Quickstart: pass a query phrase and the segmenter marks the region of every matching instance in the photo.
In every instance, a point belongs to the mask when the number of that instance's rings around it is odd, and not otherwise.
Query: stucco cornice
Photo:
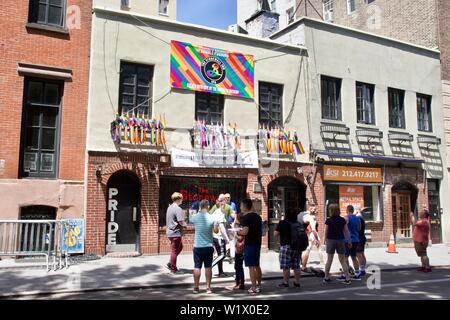
[[[242,41],[246,41],[272,47],[272,49],[283,49],[299,51],[307,51],[306,47],[302,46],[284,43],[273,40],[254,37],[248,35],[226,31],[193,24],[184,23],[176,21],[160,18],[155,16],[145,15],[107,8],[97,7],[93,7],[93,14],[101,13],[99,14],[105,14],[132,19],[137,22],[138,22],[137,18],[145,22],[156,23],[159,25],[165,24],[180,29],[190,30],[217,35],[221,35],[221,36]]]

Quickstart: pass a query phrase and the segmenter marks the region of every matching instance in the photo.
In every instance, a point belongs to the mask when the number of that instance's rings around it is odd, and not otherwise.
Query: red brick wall
[[[28,1],[18,1],[8,0],[1,3],[0,10],[0,52],[1,59],[0,70],[0,113],[4,119],[2,127],[2,142],[0,146],[0,158],[5,160],[5,168],[0,171],[0,178],[17,178],[20,143],[20,135],[24,78],[18,75],[17,68],[18,62],[22,62],[71,69],[73,73],[73,81],[65,83],[61,118],[60,179],[84,180],[84,167],[86,120],[88,90],[91,17],[92,0],[68,0],[68,5],[78,5],[81,10],[81,29],[71,29],[68,36],[58,33],[26,28],[28,17]]]
[[[247,178],[247,194],[250,198],[262,200],[262,220],[268,220],[268,201],[267,197],[269,184],[279,177],[286,176],[294,177],[307,186],[306,196],[308,200],[316,204],[318,209],[317,218],[320,226],[320,234],[323,239],[325,212],[324,186],[322,178],[323,171],[321,166],[312,167],[312,165],[286,162],[280,163],[280,168],[277,174],[259,176],[257,171],[253,169],[216,169],[194,168],[173,168],[168,164],[158,164],[159,159],[158,155],[147,155],[141,154],[119,155],[115,153],[109,153],[89,152],[87,189],[86,228],[86,248],[87,253],[105,254],[106,204],[106,186],[111,175],[120,170],[128,170],[136,174],[140,178],[142,188],[141,209],[141,238],[140,249],[142,254],[151,254],[166,253],[170,251],[170,246],[165,234],[165,229],[159,227],[158,215],[159,209],[159,179],[160,175],[225,178]],[[406,168],[385,168],[386,183],[383,192],[383,204],[384,218],[382,222],[368,223],[366,228],[372,230],[372,242],[388,242],[392,229],[391,189],[397,183],[401,181],[409,182],[418,189],[418,208],[423,208],[427,203],[427,196],[423,173],[422,169]],[[183,239],[185,251],[190,251],[193,246],[193,228],[188,228]],[[262,186],[262,193],[253,193],[253,183],[260,181]],[[102,175],[100,180],[96,176],[96,170],[98,166],[102,166]],[[156,165],[159,169],[156,176],[149,172]],[[263,240],[263,247],[268,248],[268,235]],[[308,174],[312,176],[309,186],[305,178]]]
[[[450,80],[450,27],[450,1],[446,0],[438,0],[439,14],[439,46],[441,53],[442,71],[444,80]]]

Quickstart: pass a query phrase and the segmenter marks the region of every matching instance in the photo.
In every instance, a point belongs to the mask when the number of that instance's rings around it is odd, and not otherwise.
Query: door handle
[[[136,222],[137,220],[137,208],[135,207],[133,207],[133,221]]]

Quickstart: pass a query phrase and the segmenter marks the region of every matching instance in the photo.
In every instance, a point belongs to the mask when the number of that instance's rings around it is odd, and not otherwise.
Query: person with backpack
[[[360,278],[365,276],[366,274],[365,268],[367,261],[365,255],[365,248],[367,240],[366,238],[365,231],[365,220],[361,212],[361,210],[358,210],[356,216],[360,218],[361,228],[359,234],[359,241],[360,239],[358,246],[356,250],[357,252],[357,257],[359,265],[359,272],[356,276]]]
[[[330,274],[330,270],[333,260],[335,252],[338,254],[338,258],[341,264],[345,278],[341,283],[347,284],[351,284],[349,272],[349,266],[345,257],[346,247],[346,241],[348,241],[348,246],[352,246],[351,239],[346,240],[345,236],[348,233],[347,220],[340,216],[340,209],[338,204],[331,204],[328,208],[328,217],[325,223],[325,234],[324,241],[326,246],[327,260],[325,267],[325,276],[323,280],[324,285],[331,282]]]
[[[283,282],[278,286],[281,288],[288,288],[289,286],[290,270],[293,269],[295,278],[294,287],[300,288],[300,278],[301,274],[300,265],[300,258],[302,253],[308,245],[308,239],[303,225],[297,221],[297,213],[292,211],[288,211],[284,220],[280,221],[276,228],[275,235],[280,237],[280,249],[279,256],[280,268],[283,272]]]

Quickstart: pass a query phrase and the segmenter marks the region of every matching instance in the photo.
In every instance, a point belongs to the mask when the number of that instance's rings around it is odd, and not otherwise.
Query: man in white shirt
[[[217,255],[212,264],[213,268],[216,264],[218,267],[218,277],[229,277],[223,270],[223,261],[226,255],[226,244],[230,241],[227,234],[225,226],[226,224],[226,220],[224,212],[225,201],[221,199],[216,202],[217,209],[212,213],[215,218],[215,220],[219,223],[219,227],[221,232],[213,233],[213,240]]]

